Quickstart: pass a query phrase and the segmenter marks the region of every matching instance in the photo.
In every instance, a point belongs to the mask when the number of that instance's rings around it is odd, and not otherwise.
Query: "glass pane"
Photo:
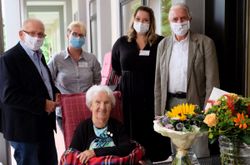
[[[168,19],[168,13],[171,6],[171,0],[161,0],[161,34],[165,36],[169,36],[171,33],[171,31]]]
[[[134,0],[132,1],[131,1],[122,6],[122,16],[121,14],[122,20],[122,33],[123,35],[127,33],[131,17],[136,9],[138,7],[142,4],[141,1],[142,0]]]
[[[90,34],[91,38],[90,36],[91,44],[91,52],[96,55],[97,53],[97,20],[96,15],[97,17],[96,11],[97,13],[96,8],[97,8],[96,5],[96,0],[92,0],[90,3]]]
[[[90,2],[90,16],[92,16],[96,14],[96,0],[94,0]]]
[[[91,52],[95,55],[97,55],[97,23],[96,19],[94,20],[92,20],[91,23],[91,30],[90,28],[91,34]]]

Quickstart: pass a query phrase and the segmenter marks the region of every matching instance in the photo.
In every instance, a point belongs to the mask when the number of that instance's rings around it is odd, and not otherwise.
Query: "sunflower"
[[[186,118],[190,115],[193,116],[191,115],[195,115],[195,105],[186,103],[187,104],[181,104],[176,106],[171,109],[171,111],[168,111],[166,114],[168,117],[174,119],[183,121],[188,119]]]

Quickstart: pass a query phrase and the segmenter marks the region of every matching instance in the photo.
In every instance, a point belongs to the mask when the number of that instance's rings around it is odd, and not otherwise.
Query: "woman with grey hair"
[[[80,154],[77,156],[81,163],[86,163],[90,158],[98,156],[114,155],[119,156],[126,156],[136,147],[135,143],[132,143],[126,134],[123,125],[118,121],[116,119],[110,118],[110,114],[115,104],[115,98],[112,91],[108,86],[100,85],[94,85],[87,91],[86,96],[86,103],[92,114],[90,118],[86,120],[81,122],[75,131],[70,147],[80,151]]]
[[[110,99],[110,100],[112,107],[114,107],[116,102],[115,97],[114,98],[113,92],[108,86],[102,85],[96,86],[98,85],[95,85],[87,91],[86,96],[86,104],[88,108],[90,108],[93,100],[93,97],[96,97],[94,96],[101,92],[106,92],[106,93]]]
[[[101,80],[101,68],[100,64],[97,59],[96,56],[83,50],[82,46],[83,47],[86,41],[86,28],[82,22],[77,21],[73,21],[68,25],[67,30],[67,39],[68,45],[67,49],[53,55],[48,64],[52,76],[53,82],[54,80],[56,86],[62,94],[66,94],[79,93],[86,92],[91,86],[96,84],[100,84]],[[58,124],[62,129],[62,116],[60,108],[57,108],[56,113]]]

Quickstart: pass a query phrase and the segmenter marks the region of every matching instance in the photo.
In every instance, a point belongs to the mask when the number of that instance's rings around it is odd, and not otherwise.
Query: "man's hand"
[[[81,163],[86,163],[90,160],[89,159],[96,156],[94,150],[86,150],[82,152],[81,152],[77,157]]]
[[[55,101],[57,104],[58,107],[60,104],[60,93],[56,93],[55,96]]]
[[[49,100],[46,99],[45,111],[49,113],[54,112],[57,105],[57,102],[56,102]]]

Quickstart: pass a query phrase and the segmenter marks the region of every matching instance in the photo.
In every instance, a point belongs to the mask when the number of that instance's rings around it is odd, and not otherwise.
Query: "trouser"
[[[56,116],[57,123],[61,131],[63,132],[62,119],[62,117],[58,116]]]
[[[54,137],[53,131],[51,131],[51,132],[48,136],[43,138],[40,142],[35,143],[19,142],[14,141],[10,141],[10,145],[14,148],[14,157],[17,163],[17,165],[58,165],[57,154]]]

